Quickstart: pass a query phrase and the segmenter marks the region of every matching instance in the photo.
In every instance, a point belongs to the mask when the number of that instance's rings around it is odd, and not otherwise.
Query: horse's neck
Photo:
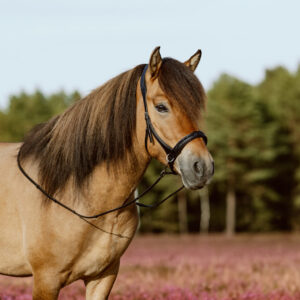
[[[126,201],[134,191],[137,185],[144,173],[149,163],[149,156],[141,155],[137,158],[137,162],[134,166],[130,166],[123,168],[111,167],[109,172],[105,164],[95,168],[89,186],[89,190],[87,194],[88,198],[89,206],[93,208],[93,210],[108,210],[117,206],[124,204]]]

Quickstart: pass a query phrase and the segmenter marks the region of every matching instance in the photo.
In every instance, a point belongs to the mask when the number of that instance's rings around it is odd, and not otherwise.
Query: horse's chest
[[[122,255],[129,245],[131,241],[136,230],[138,220],[131,219],[131,222],[125,227],[120,228],[119,223],[109,229],[111,230],[105,230],[98,234],[94,234],[89,240],[85,248],[80,257],[78,264],[84,276],[97,276],[110,265],[114,263],[119,260]]]

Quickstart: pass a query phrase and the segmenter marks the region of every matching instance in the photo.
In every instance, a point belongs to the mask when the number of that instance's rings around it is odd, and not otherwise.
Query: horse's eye
[[[165,113],[168,112],[168,108],[163,104],[159,104],[155,106],[156,110],[161,113]]]

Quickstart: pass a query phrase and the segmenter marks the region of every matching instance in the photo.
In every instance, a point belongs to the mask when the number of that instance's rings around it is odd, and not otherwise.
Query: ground
[[[203,236],[193,235],[179,237],[173,236],[160,235],[158,236],[137,236],[121,260],[121,269],[110,298],[112,300],[160,300],[164,299],[175,300],[183,299],[189,300],[300,300],[300,235],[242,235],[232,238],[216,235]],[[22,279],[0,276],[0,300],[31,300],[31,278]],[[84,300],[84,285],[79,281],[64,289],[60,295],[60,300],[73,299]]]

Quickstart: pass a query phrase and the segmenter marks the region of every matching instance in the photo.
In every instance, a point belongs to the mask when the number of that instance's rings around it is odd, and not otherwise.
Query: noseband
[[[153,126],[149,115],[147,102],[146,98],[147,90],[145,78],[146,70],[147,72],[148,65],[146,65],[141,76],[140,82],[140,86],[142,94],[145,111],[146,130],[145,139],[145,147],[148,153],[148,136],[151,143],[154,144],[153,135],[164,150],[166,154],[166,158],[168,165],[171,170],[173,174],[177,174],[174,170],[174,163],[177,157],[179,156],[183,149],[188,143],[197,138],[202,138],[207,145],[207,138],[205,134],[201,131],[194,131],[181,139],[173,148],[163,141],[156,131]]]

